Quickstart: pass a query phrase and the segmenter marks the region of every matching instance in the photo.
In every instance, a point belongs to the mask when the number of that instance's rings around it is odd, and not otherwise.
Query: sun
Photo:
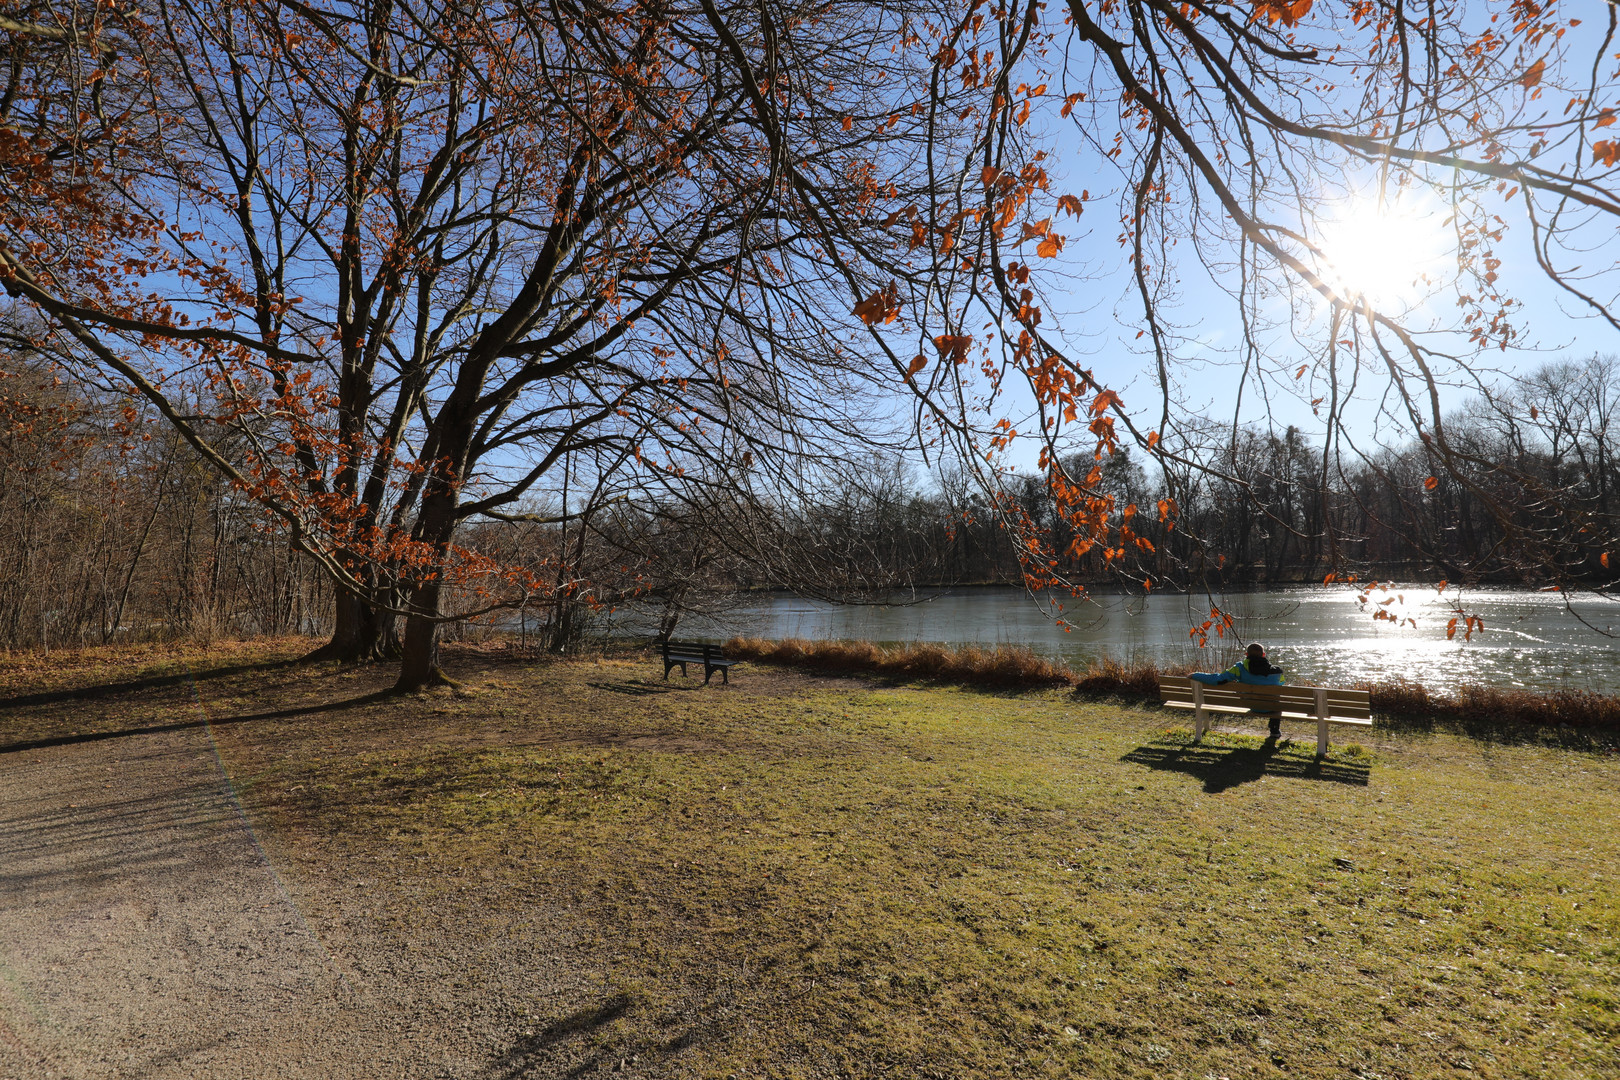
[[[1409,310],[1422,304],[1439,286],[1447,252],[1443,213],[1438,206],[1414,200],[1408,203],[1382,203],[1373,198],[1356,197],[1346,201],[1338,212],[1327,214],[1319,229],[1320,272],[1329,285],[1352,301],[1367,304],[1380,311]]]

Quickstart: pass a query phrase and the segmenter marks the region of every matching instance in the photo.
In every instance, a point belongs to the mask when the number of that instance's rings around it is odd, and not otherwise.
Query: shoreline
[[[1183,669],[1148,661],[1105,658],[1080,669],[1023,645],[980,646],[922,642],[888,644],[856,640],[770,639],[735,636],[724,643],[728,656],[830,675],[858,675],[998,691],[1067,689],[1079,700],[1117,699],[1157,709],[1157,675]],[[1432,690],[1416,680],[1358,680],[1350,685],[1369,691],[1376,725],[1389,730],[1451,730],[1487,739],[1537,740],[1565,746],[1610,749],[1620,746],[1620,696],[1577,689],[1542,691],[1471,685],[1454,694]],[[162,682],[184,680],[193,659],[205,655],[224,660],[282,647],[301,653],[320,638],[297,637],[108,644],[11,653],[0,659],[0,693],[20,703],[87,669],[157,663],[173,672]],[[446,652],[541,659],[546,656],[503,635],[480,642],[445,642]],[[581,651],[584,655],[647,654],[653,649],[650,639],[611,638],[592,641]],[[387,661],[351,670],[388,669]],[[299,664],[295,657],[275,666]]]
[[[1157,677],[1168,669],[1150,661],[1123,662],[1108,657],[1079,672],[1026,646],[950,646],[934,643],[888,646],[865,641],[812,641],[800,639],[733,638],[725,643],[728,655],[827,673],[860,673],[995,689],[1072,688],[1075,695],[1090,698],[1116,698],[1157,704]],[[1620,697],[1584,690],[1536,691],[1468,685],[1455,695],[1432,691],[1416,681],[1396,679],[1357,682],[1353,688],[1369,690],[1375,722],[1390,728],[1456,727],[1464,730],[1532,732],[1553,729],[1587,736],[1606,745],[1620,743]]]

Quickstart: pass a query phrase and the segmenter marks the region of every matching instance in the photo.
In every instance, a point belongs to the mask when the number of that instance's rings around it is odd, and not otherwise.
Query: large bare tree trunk
[[[401,656],[401,644],[396,631],[396,618],[393,613],[379,608],[347,592],[339,591],[335,599],[335,629],[331,640],[303,658],[308,662],[331,661],[353,664],[395,659]]]
[[[439,664],[438,622],[434,619],[414,615],[407,617],[400,674],[395,686],[395,691],[406,692],[432,686],[453,684]],[[431,593],[435,604],[439,590],[436,585],[428,585],[418,594],[417,603],[426,602],[426,593]]]
[[[399,677],[395,691],[406,692],[438,685],[456,685],[439,666],[439,616],[443,594],[443,568],[458,521],[456,515],[458,498],[455,485],[442,477],[436,477],[428,482],[423,498],[418,537],[432,544],[437,554],[438,571],[425,575],[412,591],[410,609],[414,613],[407,617]],[[465,432],[464,428],[452,428],[459,436]],[[450,442],[451,449],[459,449],[460,443]]]

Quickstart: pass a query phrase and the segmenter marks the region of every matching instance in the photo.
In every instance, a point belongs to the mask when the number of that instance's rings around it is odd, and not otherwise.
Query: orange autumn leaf
[[[1432,491],[1438,487],[1438,480],[1435,476],[1430,476],[1424,480],[1424,485],[1425,490]]]
[[[1064,238],[1050,233],[1037,248],[1037,255],[1044,258],[1055,257],[1061,250],[1064,243]]]
[[[926,367],[927,363],[925,356],[920,353],[913,358],[910,364],[907,372],[908,376],[914,375],[921,371]]]
[[[1058,201],[1058,212],[1067,212],[1076,217],[1082,216],[1083,205],[1080,199],[1070,193],[1060,197]]]
[[[1606,570],[1610,565],[1610,553],[1606,551],[1600,555],[1600,563]]]
[[[898,316],[900,310],[897,293],[897,287],[892,283],[885,288],[875,291],[872,295],[855,305],[854,312],[867,326],[893,322]]]
[[[1264,17],[1268,22],[1281,24],[1286,27],[1295,26],[1311,9],[1315,0],[1255,0],[1255,18]]]
[[[1594,162],[1600,162],[1605,165],[1614,165],[1620,158],[1620,140],[1606,140],[1593,143],[1592,148]]]
[[[1522,87],[1529,89],[1534,87],[1540,83],[1543,77],[1546,65],[1544,59],[1538,59],[1525,73],[1518,81]]]
[[[949,360],[959,365],[965,363],[967,359],[967,352],[974,339],[968,335],[940,335],[934,338],[934,343],[942,360]]]
[[[1105,389],[1099,392],[1090,406],[1090,411],[1093,416],[1100,416],[1111,407],[1118,407],[1121,403],[1119,396],[1115,391]]]
[[[1051,219],[1047,218],[1037,222],[1027,223],[1023,226],[1021,241],[1038,236],[1048,235]]]

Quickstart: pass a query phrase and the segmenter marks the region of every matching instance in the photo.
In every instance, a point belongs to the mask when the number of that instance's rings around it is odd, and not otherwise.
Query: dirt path
[[[489,1075],[500,1033],[468,1031],[435,1008],[430,980],[400,988],[401,958],[356,949],[342,929],[354,921],[344,909],[366,901],[319,903],[320,925],[310,925],[311,888],[292,896],[238,806],[205,727],[14,753],[0,764],[0,1078],[369,1077]],[[409,975],[432,975],[418,959]]]
[[[0,1076],[151,1077],[334,1075],[331,1032],[341,1026],[348,1041],[368,1033],[362,1002],[287,896],[230,795],[205,730],[190,730],[17,753],[0,772],[0,908]]]

